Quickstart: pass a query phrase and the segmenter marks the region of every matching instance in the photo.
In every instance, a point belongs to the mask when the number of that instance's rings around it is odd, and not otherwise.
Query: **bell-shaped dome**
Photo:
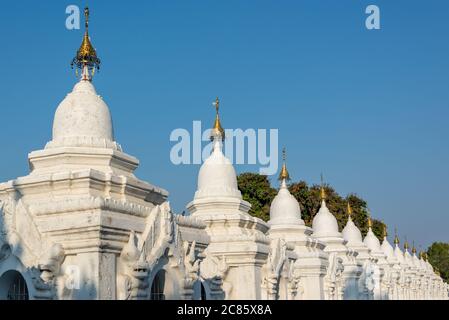
[[[355,225],[350,216],[349,217],[346,225],[342,231],[343,238],[346,240],[348,245],[363,245],[362,235],[360,231],[356,225]]]
[[[318,212],[314,218],[312,224],[313,231],[313,235],[318,238],[321,237],[339,237],[342,235],[338,230],[338,225],[337,220],[333,214],[328,209],[324,200],[322,200],[321,206]]]
[[[229,159],[224,156],[222,149],[221,140],[217,138],[214,141],[213,151],[208,159],[206,159],[200,169],[198,177],[198,188],[195,194],[195,199],[210,197],[232,197],[241,198],[241,194],[238,189],[236,173],[232,164]]]
[[[373,233],[371,228],[369,228],[369,230],[364,240],[365,245],[374,252],[376,253],[381,252],[380,243],[379,239]]]
[[[61,147],[95,147],[120,149],[118,145],[114,142],[113,128],[111,116],[108,107],[101,97],[97,94],[93,85],[88,78],[83,77],[83,79],[75,85],[73,91],[67,95],[65,99],[59,104],[54,117],[53,128],[53,140],[47,144],[46,148]]]
[[[431,264],[427,261],[425,261],[427,268],[428,271],[433,273],[434,270]]]
[[[410,267],[414,267],[414,262],[412,257],[408,250],[406,249],[404,253],[404,260],[407,264]]]
[[[394,253],[396,258],[401,264],[405,263],[404,256],[404,255],[398,244],[396,244],[394,251]]]
[[[305,224],[301,218],[301,212],[299,204],[295,197],[291,195],[286,185],[285,179],[281,182],[281,187],[278,193],[271,203],[270,212],[270,218],[269,225],[280,224]]]
[[[388,241],[387,237],[384,237],[384,239],[382,243],[381,248],[382,252],[388,257],[386,258],[390,260],[392,259],[396,259],[394,254],[394,250],[390,243]]]

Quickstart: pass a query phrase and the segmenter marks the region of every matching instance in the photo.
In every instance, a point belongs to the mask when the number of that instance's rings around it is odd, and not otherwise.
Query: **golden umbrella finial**
[[[395,226],[395,234],[394,243],[395,245],[399,245],[400,243],[400,241],[397,233],[397,229]]]
[[[219,110],[220,102],[218,96],[213,103],[214,108],[215,106],[216,111],[216,115],[214,124],[211,133],[211,137],[209,138],[213,141],[216,137],[220,138],[220,136],[223,142],[225,138],[225,133],[223,128],[221,125],[219,114]]]
[[[321,181],[320,194],[320,198],[322,201],[326,200],[326,195],[324,187],[324,182],[323,175],[321,172]]]
[[[288,171],[286,165],[286,151],[285,146],[282,151],[283,164],[281,170],[279,177],[279,180],[286,180],[286,181],[290,180],[289,172]]]
[[[372,228],[373,224],[372,223],[371,214],[369,210],[367,211],[368,215],[368,228]]]
[[[412,254],[416,254],[417,251],[415,246],[415,242],[413,240],[412,245]]]
[[[407,237],[405,237],[404,248],[404,250],[408,250],[409,249],[409,245],[407,239]]]
[[[352,209],[352,208],[349,201],[347,203],[347,212],[349,217],[351,217],[353,212]]]
[[[88,72],[89,70],[91,74],[83,74],[83,76],[88,77],[94,76],[95,69],[98,70],[100,69],[100,60],[97,56],[96,51],[91,43],[88,31],[89,23],[89,10],[87,6],[84,10],[85,20],[85,31],[82,43],[71,63],[71,68],[75,67],[83,71],[86,67]],[[86,78],[85,80],[91,80]]]

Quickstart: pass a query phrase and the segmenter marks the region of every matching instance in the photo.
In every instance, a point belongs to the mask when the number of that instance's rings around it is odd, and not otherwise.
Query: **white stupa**
[[[339,232],[337,220],[333,214],[328,209],[325,201],[326,197],[323,185],[321,188],[321,206],[312,223],[313,232],[313,236],[326,244],[325,252],[329,253],[329,262],[330,266],[326,276],[326,292],[329,296],[328,299],[358,299],[358,281],[362,271],[362,265],[355,259],[358,254],[354,249],[346,246],[346,241],[341,233]],[[342,268],[339,279],[333,276],[338,268]]]
[[[212,274],[217,267],[217,256],[224,265],[230,270],[222,280],[225,284],[232,283],[232,287],[225,285],[224,299],[260,299],[264,296],[260,286],[263,280],[263,276],[260,270],[270,253],[270,240],[266,235],[269,226],[260,219],[247,214],[251,207],[250,203],[242,199],[241,193],[238,189],[236,174],[230,160],[226,158],[222,151],[223,142],[225,138],[225,133],[220,121],[219,112],[220,102],[217,97],[214,103],[216,110],[215,122],[211,131],[211,141],[213,148],[211,155],[203,162],[198,175],[198,185],[193,201],[186,206],[192,216],[206,224],[206,231],[210,238],[210,242],[206,252],[206,258],[201,265],[201,272],[205,274]]]
[[[377,260],[370,254],[371,250],[366,245],[363,241],[361,232],[352,219],[352,210],[349,201],[347,205],[348,219],[347,223],[342,232],[343,238],[347,241],[346,246],[355,250],[358,254],[356,258],[362,267],[362,273],[359,280],[359,299],[368,300],[373,299],[374,281],[373,275],[374,271],[374,266]]]
[[[321,241],[312,237],[312,229],[305,224],[301,216],[301,211],[299,203],[296,199],[289,191],[287,187],[287,182],[290,178],[286,163],[286,153],[284,148],[283,153],[283,165],[279,176],[280,184],[280,188],[278,193],[273,200],[270,207],[269,236],[272,239],[281,239],[292,245],[298,258],[295,263],[295,273],[300,275],[298,280],[304,284],[302,293],[297,299],[324,299],[324,291],[319,289],[324,287],[323,281],[328,265],[328,254],[324,252],[325,244]]]
[[[386,225],[384,225],[384,229],[383,240],[381,246],[381,251],[385,254],[389,269],[387,275],[386,282],[388,282],[388,300],[398,300],[398,286],[400,285],[399,280],[400,282],[401,267],[399,261],[395,255],[394,249],[392,245],[388,242],[387,234]]]

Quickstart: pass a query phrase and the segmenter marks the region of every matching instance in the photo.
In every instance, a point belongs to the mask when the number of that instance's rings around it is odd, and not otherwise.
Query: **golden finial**
[[[323,174],[321,174],[321,181],[320,194],[320,198],[322,201],[326,200],[326,195],[324,187],[324,183]]]
[[[221,137],[221,138],[223,142],[225,138],[225,134],[224,130],[221,125],[219,115],[219,108],[220,102],[218,96],[213,103],[213,104],[216,110],[216,116],[215,120],[211,133],[211,137],[209,138],[213,141],[215,138],[216,137]]]
[[[397,234],[397,230],[395,227],[395,234],[394,243],[395,245],[399,245],[400,243],[400,242],[399,238]]]
[[[282,151],[283,163],[279,177],[279,180],[290,180],[289,172],[288,171],[286,165],[286,151],[285,146]]]
[[[406,237],[405,236],[404,249],[404,250],[408,250],[409,249],[409,245]]]
[[[96,51],[92,45],[90,40],[88,31],[89,21],[89,10],[87,6],[84,10],[85,20],[85,31],[82,43],[76,55],[71,64],[72,68],[75,66],[79,69],[83,70],[85,67],[93,74],[95,69],[99,70],[100,66],[100,60],[97,56]]]
[[[416,254],[417,251],[415,246],[415,242],[413,240],[412,245],[412,252],[411,250],[412,254]]]
[[[350,204],[348,200],[347,205],[347,212],[349,217],[351,217],[353,212],[352,209],[351,205]]]
[[[367,212],[368,218],[368,228],[372,228],[373,224],[372,223],[371,215],[370,211]]]

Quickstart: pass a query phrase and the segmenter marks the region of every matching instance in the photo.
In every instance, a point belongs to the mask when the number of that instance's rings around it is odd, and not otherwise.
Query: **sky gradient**
[[[54,113],[59,103],[77,82],[69,64],[81,42],[83,30],[67,30],[65,9],[69,4],[89,5],[91,13],[90,35],[102,63],[101,72],[93,79],[97,92],[104,97],[112,113],[116,139],[126,152],[139,158],[141,164],[136,173],[140,178],[167,189],[174,211],[181,212],[193,197],[199,165],[174,166],[170,161],[170,132],[178,127],[191,130],[194,119],[211,126],[214,115],[211,102],[220,95],[223,126],[227,128],[279,128],[279,144],[287,148],[289,170],[293,179],[318,184],[321,171],[328,182],[341,194],[356,193],[367,201],[374,217],[385,221],[390,227],[390,235],[396,225],[400,235],[424,247],[435,241],[449,241],[449,214],[447,207],[449,172],[449,41],[449,2],[441,0],[419,1],[387,0],[358,1],[342,0],[272,1],[260,0],[130,1],[124,3],[97,1],[10,1],[2,5],[0,20],[2,75],[0,82],[1,133],[0,182],[28,174],[27,153],[40,149],[50,140]],[[368,31],[365,27],[365,7],[374,3],[381,8],[381,30]],[[237,172],[258,171],[258,166],[236,166]]]

